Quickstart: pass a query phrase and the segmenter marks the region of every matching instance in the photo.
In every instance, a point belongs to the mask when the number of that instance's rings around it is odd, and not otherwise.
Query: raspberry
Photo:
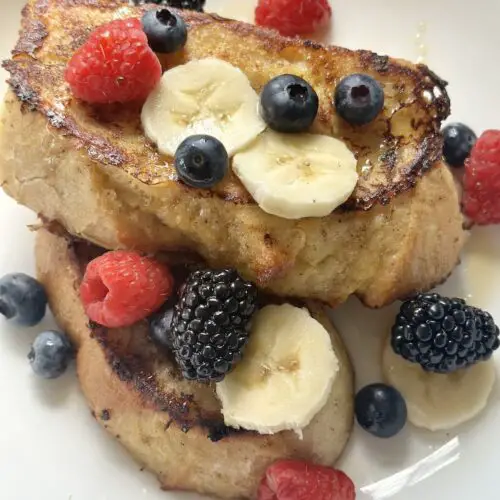
[[[266,474],[260,485],[258,493],[258,500],[355,500],[355,488],[351,480],[342,472],[332,468],[310,464],[305,462],[289,460],[284,460],[275,463],[267,469]]]
[[[139,18],[113,21],[98,28],[90,35],[86,43],[77,50],[69,62],[65,71],[65,78],[75,96],[89,103],[101,103],[126,102],[138,100],[145,100],[161,78],[162,71],[160,62],[149,46]]]
[[[115,251],[106,253],[90,262],[86,269],[80,289],[80,295],[86,312],[90,319],[101,325],[111,328],[115,328],[129,326],[145,318],[160,308],[171,295],[173,287],[173,278],[168,268],[155,260],[130,251]]]
[[[259,0],[255,13],[256,24],[276,29],[283,35],[290,36],[311,34],[328,23],[332,15],[332,11],[330,6],[328,0]]]
[[[464,213],[474,222],[481,225],[500,223],[500,130],[490,130],[483,133],[472,150],[471,155],[465,164],[464,181],[464,193],[462,202]]]

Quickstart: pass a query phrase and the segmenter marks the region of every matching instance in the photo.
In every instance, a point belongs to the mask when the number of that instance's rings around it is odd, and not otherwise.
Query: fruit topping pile
[[[424,370],[441,373],[449,373],[488,359],[499,346],[499,329],[489,313],[467,305],[463,299],[447,298],[435,294],[421,294],[403,304],[392,331],[392,345],[395,352],[411,362],[420,364]]]
[[[308,133],[316,119],[320,105],[318,94],[308,82],[298,76],[289,74],[278,75],[263,86],[259,97],[246,75],[238,68],[220,59],[210,58],[195,60],[170,68],[161,76],[161,66],[157,54],[180,52],[188,40],[187,25],[178,12],[163,8],[145,11],[141,21],[134,19],[114,21],[98,28],[67,64],[66,77],[75,97],[91,103],[102,104],[117,102],[144,101],[141,116],[144,133],[157,147],[160,153],[173,157],[178,180],[193,188],[210,190],[225,178],[231,166],[241,182],[263,211],[276,216],[291,219],[326,216],[347,201],[358,183],[357,160],[344,142],[330,136]],[[334,90],[329,106],[333,106],[339,116],[353,127],[364,126],[374,121],[384,108],[384,92],[381,84],[368,74],[353,74],[345,77]],[[310,1],[285,6],[300,10],[302,19],[328,19],[331,13],[328,2]],[[256,10],[276,9],[279,1],[268,3],[262,2]]]
[[[185,378],[189,380],[212,381],[221,381],[242,358],[243,351],[247,343],[249,322],[256,308],[257,289],[254,285],[242,279],[235,270],[227,269],[218,271],[206,270],[196,271],[190,275],[184,285],[172,319],[171,329],[173,352]]]
[[[170,269],[155,259],[130,251],[110,251],[92,260],[86,267],[80,290],[81,300],[90,319],[106,327],[119,328],[149,318],[150,336],[157,345],[172,351],[185,379],[206,382],[217,382],[217,388],[224,410],[235,411],[237,425],[244,416],[268,433],[307,425],[329,398],[336,371],[330,368],[338,365],[328,331],[305,310],[288,304],[266,306],[257,313],[257,288],[244,280],[232,269],[218,270],[202,269],[191,272],[179,288],[178,297],[173,293],[174,285]],[[343,473],[335,469],[299,461],[283,460],[270,465],[259,486],[257,498],[261,500],[353,500],[356,492],[352,481]],[[22,325],[36,326],[46,313],[47,296],[43,286],[36,280],[24,274],[11,274],[0,279],[0,313]],[[67,335],[50,329],[38,334],[27,357],[34,373],[42,378],[53,379],[62,375],[75,356],[75,349]],[[251,332],[249,363],[242,356]],[[231,401],[239,390],[244,405]],[[287,415],[292,416],[293,426],[286,423]],[[258,401],[260,405],[248,406],[252,401]],[[275,405],[278,400],[284,401],[284,406]],[[232,368],[241,368],[239,376]],[[271,409],[262,413],[262,407]]]
[[[174,163],[179,179],[189,186],[197,188],[211,188],[224,178],[232,160],[233,171],[261,208],[268,213],[290,219],[326,216],[347,200],[355,187],[358,179],[356,158],[344,143],[334,137],[307,133],[317,115],[319,102],[316,92],[305,80],[293,75],[280,75],[265,85],[259,98],[245,74],[227,62],[217,59],[208,58],[188,62],[164,73],[160,83],[148,98],[142,110],[142,123],[147,137],[155,142],[160,152],[174,156]],[[365,98],[367,120],[372,120],[383,104],[383,96],[374,113],[371,96]],[[370,81],[374,89],[378,84],[366,76],[364,81]],[[349,109],[350,104],[342,103],[343,109]],[[212,90],[207,97],[207,87]]]
[[[256,24],[270,28],[276,29],[279,33],[286,36],[305,35],[309,35],[324,27],[328,26],[332,16],[332,10],[328,0],[259,0],[255,13],[255,18]]]
[[[389,338],[383,349],[382,360],[382,367],[384,379],[401,393],[405,400],[407,408],[408,421],[415,426],[433,431],[452,429],[459,425],[469,421],[481,413],[486,407],[494,386],[496,375],[496,368],[494,360],[480,362],[462,369],[447,373],[426,371],[417,363],[410,362],[394,352]]]
[[[468,305],[461,299],[444,297],[436,293],[419,294],[403,303],[383,350],[382,363],[384,378],[390,385],[378,383],[369,385],[360,390],[355,399],[355,413],[359,425],[374,436],[385,438],[395,436],[403,429],[407,420],[417,426],[434,431],[450,429],[470,420],[485,408],[495,380],[495,365],[490,358],[500,344],[498,327],[489,313]]]

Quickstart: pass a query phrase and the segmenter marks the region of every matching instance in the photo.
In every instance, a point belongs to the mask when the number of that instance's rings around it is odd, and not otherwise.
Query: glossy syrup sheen
[[[0,389],[2,397],[0,444],[0,498],[11,500],[117,500],[200,500],[196,495],[161,492],[154,478],[146,472],[141,473],[137,464],[95,424],[72,374],[50,383],[37,380],[31,375],[26,355],[36,332],[20,330],[0,320]],[[500,84],[500,71],[490,62],[496,60],[500,39],[497,21],[500,17],[500,4],[495,0],[466,1],[459,9],[455,0],[411,0],[396,3],[392,0],[358,3],[347,0],[332,0],[334,15],[331,41],[352,48],[366,48],[416,61],[421,54],[415,40],[421,22],[426,24],[426,62],[450,83],[454,120],[465,121],[478,132],[499,126],[497,108],[491,101]],[[433,433],[416,430],[409,425],[398,437],[382,442],[356,427],[349,447],[339,465],[352,477],[358,487],[358,500],[419,500],[429,497],[459,500],[498,500],[497,480],[500,443],[500,391],[497,383],[485,413],[469,424],[448,433]],[[445,294],[462,296],[475,305],[489,310],[500,322],[500,265],[500,230],[496,228],[474,229],[463,256],[463,263],[441,289]],[[388,332],[398,306],[370,312],[353,299],[333,314],[354,358],[358,386],[380,380],[379,358],[383,336]],[[0,193],[0,226],[5,242],[0,248],[0,274],[15,271],[33,272],[33,237],[25,225],[36,222],[33,215]],[[14,0],[0,4],[0,51],[5,59],[16,37],[22,0]],[[236,9],[239,15],[248,16],[252,9],[251,0],[207,0],[208,7]],[[479,76],[486,71],[491,77],[481,80],[481,93],[473,94]],[[468,57],[461,57],[457,52],[464,44],[465,32]],[[49,317],[40,328],[53,326]]]

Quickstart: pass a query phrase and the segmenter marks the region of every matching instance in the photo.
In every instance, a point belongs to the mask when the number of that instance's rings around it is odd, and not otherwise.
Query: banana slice
[[[409,421],[416,426],[434,431],[450,429],[470,420],[480,413],[485,407],[494,384],[496,373],[494,361],[481,362],[471,367],[448,374],[442,374],[426,372],[418,364],[409,362],[393,352],[389,339],[384,348],[382,364],[384,376],[387,382],[399,390],[402,394],[406,401]]]
[[[287,219],[298,219],[308,217],[324,217],[347,200],[355,188],[358,178],[356,168],[357,162],[354,156],[343,142],[328,136],[305,134],[282,134],[269,130],[264,133],[248,148],[233,158],[233,170],[261,208],[266,212]]]
[[[142,109],[142,123],[146,136],[156,144],[161,153],[174,155],[179,144],[190,135],[207,134],[215,137],[223,143],[230,155],[247,145],[267,127],[258,112],[259,97],[252,88],[248,79],[242,71],[226,62],[215,58],[208,58],[189,62],[165,72],[157,88],[151,93]]]
[[[278,306],[274,305],[267,306],[255,314],[249,343],[243,359],[233,372],[227,375],[223,381],[217,384],[216,391],[222,403],[222,411],[226,425],[256,431],[262,434],[271,434],[286,430],[300,430],[307,426],[313,418],[323,407],[329,398],[334,380],[339,370],[339,362],[333,350],[330,337],[326,330],[316,319],[312,318],[308,310],[286,304]]]

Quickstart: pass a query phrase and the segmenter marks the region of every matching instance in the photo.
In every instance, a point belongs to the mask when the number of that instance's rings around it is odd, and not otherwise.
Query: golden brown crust
[[[212,387],[182,380],[167,353],[160,351],[148,340],[146,323],[140,323],[131,328],[111,330],[90,327],[79,299],[78,289],[86,259],[100,252],[85,243],[80,243],[59,231],[53,232],[42,228],[37,233],[36,253],[38,277],[47,289],[51,308],[61,327],[67,332],[78,347],[77,370],[82,389],[97,420],[131,452],[134,457],[158,476],[164,488],[192,490],[225,498],[252,498],[266,467],[280,458],[300,458],[332,465],[341,453],[349,437],[353,421],[353,380],[351,366],[342,342],[321,307],[311,303],[309,309],[331,334],[333,345],[339,359],[340,371],[327,404],[306,429],[302,440],[293,432],[284,432],[269,437],[250,432],[232,431],[223,425],[219,404]]]
[[[394,59],[367,51],[352,51],[337,47],[324,47],[311,41],[281,37],[276,32],[212,15],[186,11],[181,13],[189,25],[188,44],[182,53],[162,58],[166,67],[211,55],[228,61],[244,70],[257,92],[273,76],[287,72],[302,75],[314,86],[320,97],[320,109],[314,127],[315,131],[339,137],[348,143],[358,157],[361,176],[357,188],[343,209],[368,209],[377,203],[386,204],[395,196],[413,187],[421,175],[430,169],[441,156],[440,122],[449,115],[449,100],[445,90],[446,83],[424,66]],[[145,141],[141,132],[139,106],[89,106],[72,99],[63,77],[64,68],[75,49],[81,45],[94,27],[117,17],[139,16],[147,7],[128,7],[126,2],[102,0],[31,0],[23,13],[23,28],[11,60],[3,64],[10,73],[9,82],[19,99],[30,109],[43,113],[52,127],[74,138],[93,160],[122,169],[134,178],[148,185],[160,185],[175,181],[171,158],[163,157]],[[370,73],[384,84],[386,97],[385,110],[375,122],[364,127],[354,128],[337,117],[331,103],[333,90],[340,79],[353,72]],[[213,190],[186,189],[185,197],[217,196],[229,203],[253,203],[252,199],[234,175],[229,175],[225,182]]]

